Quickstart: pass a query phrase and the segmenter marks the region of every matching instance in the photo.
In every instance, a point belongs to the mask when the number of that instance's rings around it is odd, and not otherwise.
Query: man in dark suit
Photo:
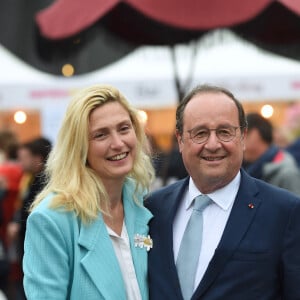
[[[159,300],[167,299],[242,300],[275,300],[279,299],[292,300],[300,299],[300,199],[295,195],[247,175],[241,168],[245,146],[245,137],[247,133],[247,124],[243,107],[228,90],[218,87],[204,85],[194,88],[178,106],[176,114],[176,136],[185,166],[190,176],[151,194],[145,202],[146,206],[150,209],[154,216],[150,223],[150,234],[153,241],[153,247],[150,251],[148,264],[149,272],[150,299]],[[178,261],[179,251],[187,245],[181,245],[187,225],[192,214],[195,198],[198,194],[208,196],[212,202],[202,211],[203,229],[199,228],[199,234],[194,234],[188,248],[192,252],[197,241],[201,238],[202,244],[195,265],[196,269],[190,294],[183,293],[183,283],[179,276]],[[186,277],[191,272],[186,271]]]

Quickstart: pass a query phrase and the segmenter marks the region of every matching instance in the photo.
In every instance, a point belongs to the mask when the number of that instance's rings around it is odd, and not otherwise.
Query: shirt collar
[[[121,231],[121,236],[120,236],[108,226],[105,224],[107,231],[110,237],[122,238],[126,238],[128,235],[125,223],[123,220],[122,233]]]
[[[239,171],[232,181],[222,188],[215,191],[213,193],[207,194],[212,200],[212,201],[222,209],[224,210],[228,210],[232,205],[237,194],[239,188],[241,177],[240,171]],[[190,176],[186,200],[185,207],[187,211],[191,206],[194,198],[197,196],[202,194],[197,188],[192,178]]]

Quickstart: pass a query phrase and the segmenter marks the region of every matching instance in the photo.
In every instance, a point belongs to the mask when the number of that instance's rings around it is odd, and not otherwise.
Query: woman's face
[[[123,181],[127,174],[132,170],[136,155],[137,139],[134,128],[129,115],[125,108],[119,102],[109,102],[91,111],[89,119],[89,146],[87,159],[90,167],[97,173],[104,183],[110,180],[119,180]]]

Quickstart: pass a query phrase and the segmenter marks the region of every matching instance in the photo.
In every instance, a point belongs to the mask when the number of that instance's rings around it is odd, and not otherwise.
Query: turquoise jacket
[[[45,198],[30,215],[27,222],[27,229],[24,247],[25,251],[23,263],[24,275],[24,286],[26,294],[28,300],[35,300],[51,299],[60,300],[64,299],[83,300],[103,299],[108,300],[126,300],[126,291],[118,261],[101,214],[93,223],[87,225],[82,223],[78,217],[72,212],[50,209],[49,203],[53,197],[53,194]],[[136,234],[148,237],[148,223],[153,215],[145,208],[136,204],[132,198],[134,187],[133,181],[126,180],[123,190],[123,197],[125,216],[125,222],[130,242],[133,261],[140,290],[143,299],[148,300],[147,269],[147,247],[140,247],[133,242]],[[139,200],[142,204],[142,194]]]

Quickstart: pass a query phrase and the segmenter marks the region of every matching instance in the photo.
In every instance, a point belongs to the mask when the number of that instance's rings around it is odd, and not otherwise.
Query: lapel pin
[[[134,245],[135,247],[146,248],[147,252],[148,251],[152,248],[153,248],[153,241],[150,237],[150,235],[146,236],[138,234],[135,234],[134,239]]]
[[[249,205],[248,203],[248,207],[252,209],[254,208],[254,206],[251,202]]]

